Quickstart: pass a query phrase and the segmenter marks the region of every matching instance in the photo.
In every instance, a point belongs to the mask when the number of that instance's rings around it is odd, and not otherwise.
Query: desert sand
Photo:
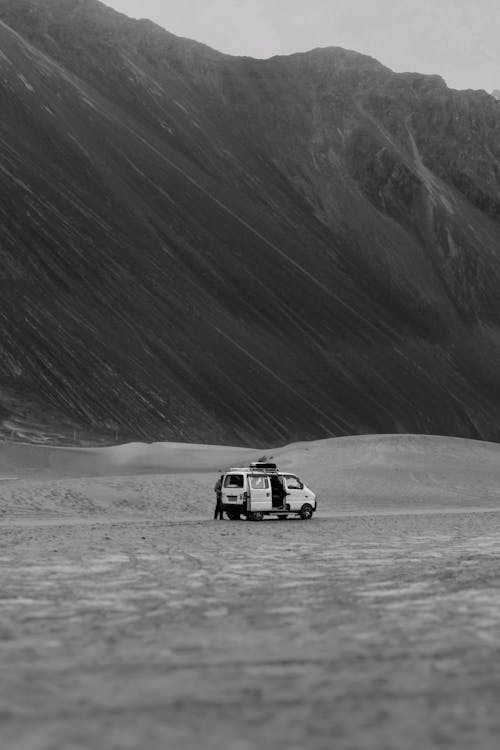
[[[0,444],[1,623],[0,628],[0,744],[2,750],[207,749],[299,748],[330,749],[497,748],[500,736],[497,706],[500,689],[500,592],[498,573],[500,538],[500,445],[451,438],[391,435],[344,438],[296,444],[277,449],[162,444],[86,449]],[[301,477],[318,495],[319,511],[311,521],[213,522],[213,485],[218,471],[265,455]]]

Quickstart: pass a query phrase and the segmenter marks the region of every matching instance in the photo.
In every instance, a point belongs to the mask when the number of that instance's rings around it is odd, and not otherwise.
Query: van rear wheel
[[[309,520],[311,519],[313,514],[313,510],[312,506],[308,503],[306,503],[301,507],[300,514],[301,519],[305,520]]]
[[[264,516],[263,512],[256,511],[255,512],[251,512],[249,515],[249,520],[254,521],[259,521],[263,520]]]
[[[238,512],[232,511],[228,511],[227,513],[229,520],[235,521],[240,520],[240,513]]]

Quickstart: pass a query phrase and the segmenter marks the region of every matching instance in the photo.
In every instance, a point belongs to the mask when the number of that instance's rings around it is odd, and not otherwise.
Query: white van
[[[295,474],[278,471],[276,464],[264,462],[255,462],[244,468],[232,468],[222,475],[222,509],[231,520],[239,520],[242,516],[250,520],[262,520],[265,515],[275,515],[282,521],[290,515],[297,515],[306,520],[310,520],[317,508],[316,495]]]

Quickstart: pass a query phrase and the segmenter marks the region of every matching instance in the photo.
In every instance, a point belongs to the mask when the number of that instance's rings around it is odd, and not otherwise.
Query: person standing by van
[[[222,501],[222,486],[223,474],[217,480],[215,484],[214,489],[216,496],[216,502],[214,514],[214,520],[223,520]]]

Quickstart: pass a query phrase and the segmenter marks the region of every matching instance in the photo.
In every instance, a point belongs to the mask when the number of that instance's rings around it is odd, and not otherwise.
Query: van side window
[[[286,475],[286,480],[287,488],[290,489],[303,489],[304,486],[302,482],[295,476],[290,475]]]
[[[250,476],[249,479],[251,489],[269,489],[269,480],[267,476]]]
[[[224,483],[224,487],[235,488],[243,488],[244,484],[244,479],[243,475],[237,474],[228,474],[225,478]]]

